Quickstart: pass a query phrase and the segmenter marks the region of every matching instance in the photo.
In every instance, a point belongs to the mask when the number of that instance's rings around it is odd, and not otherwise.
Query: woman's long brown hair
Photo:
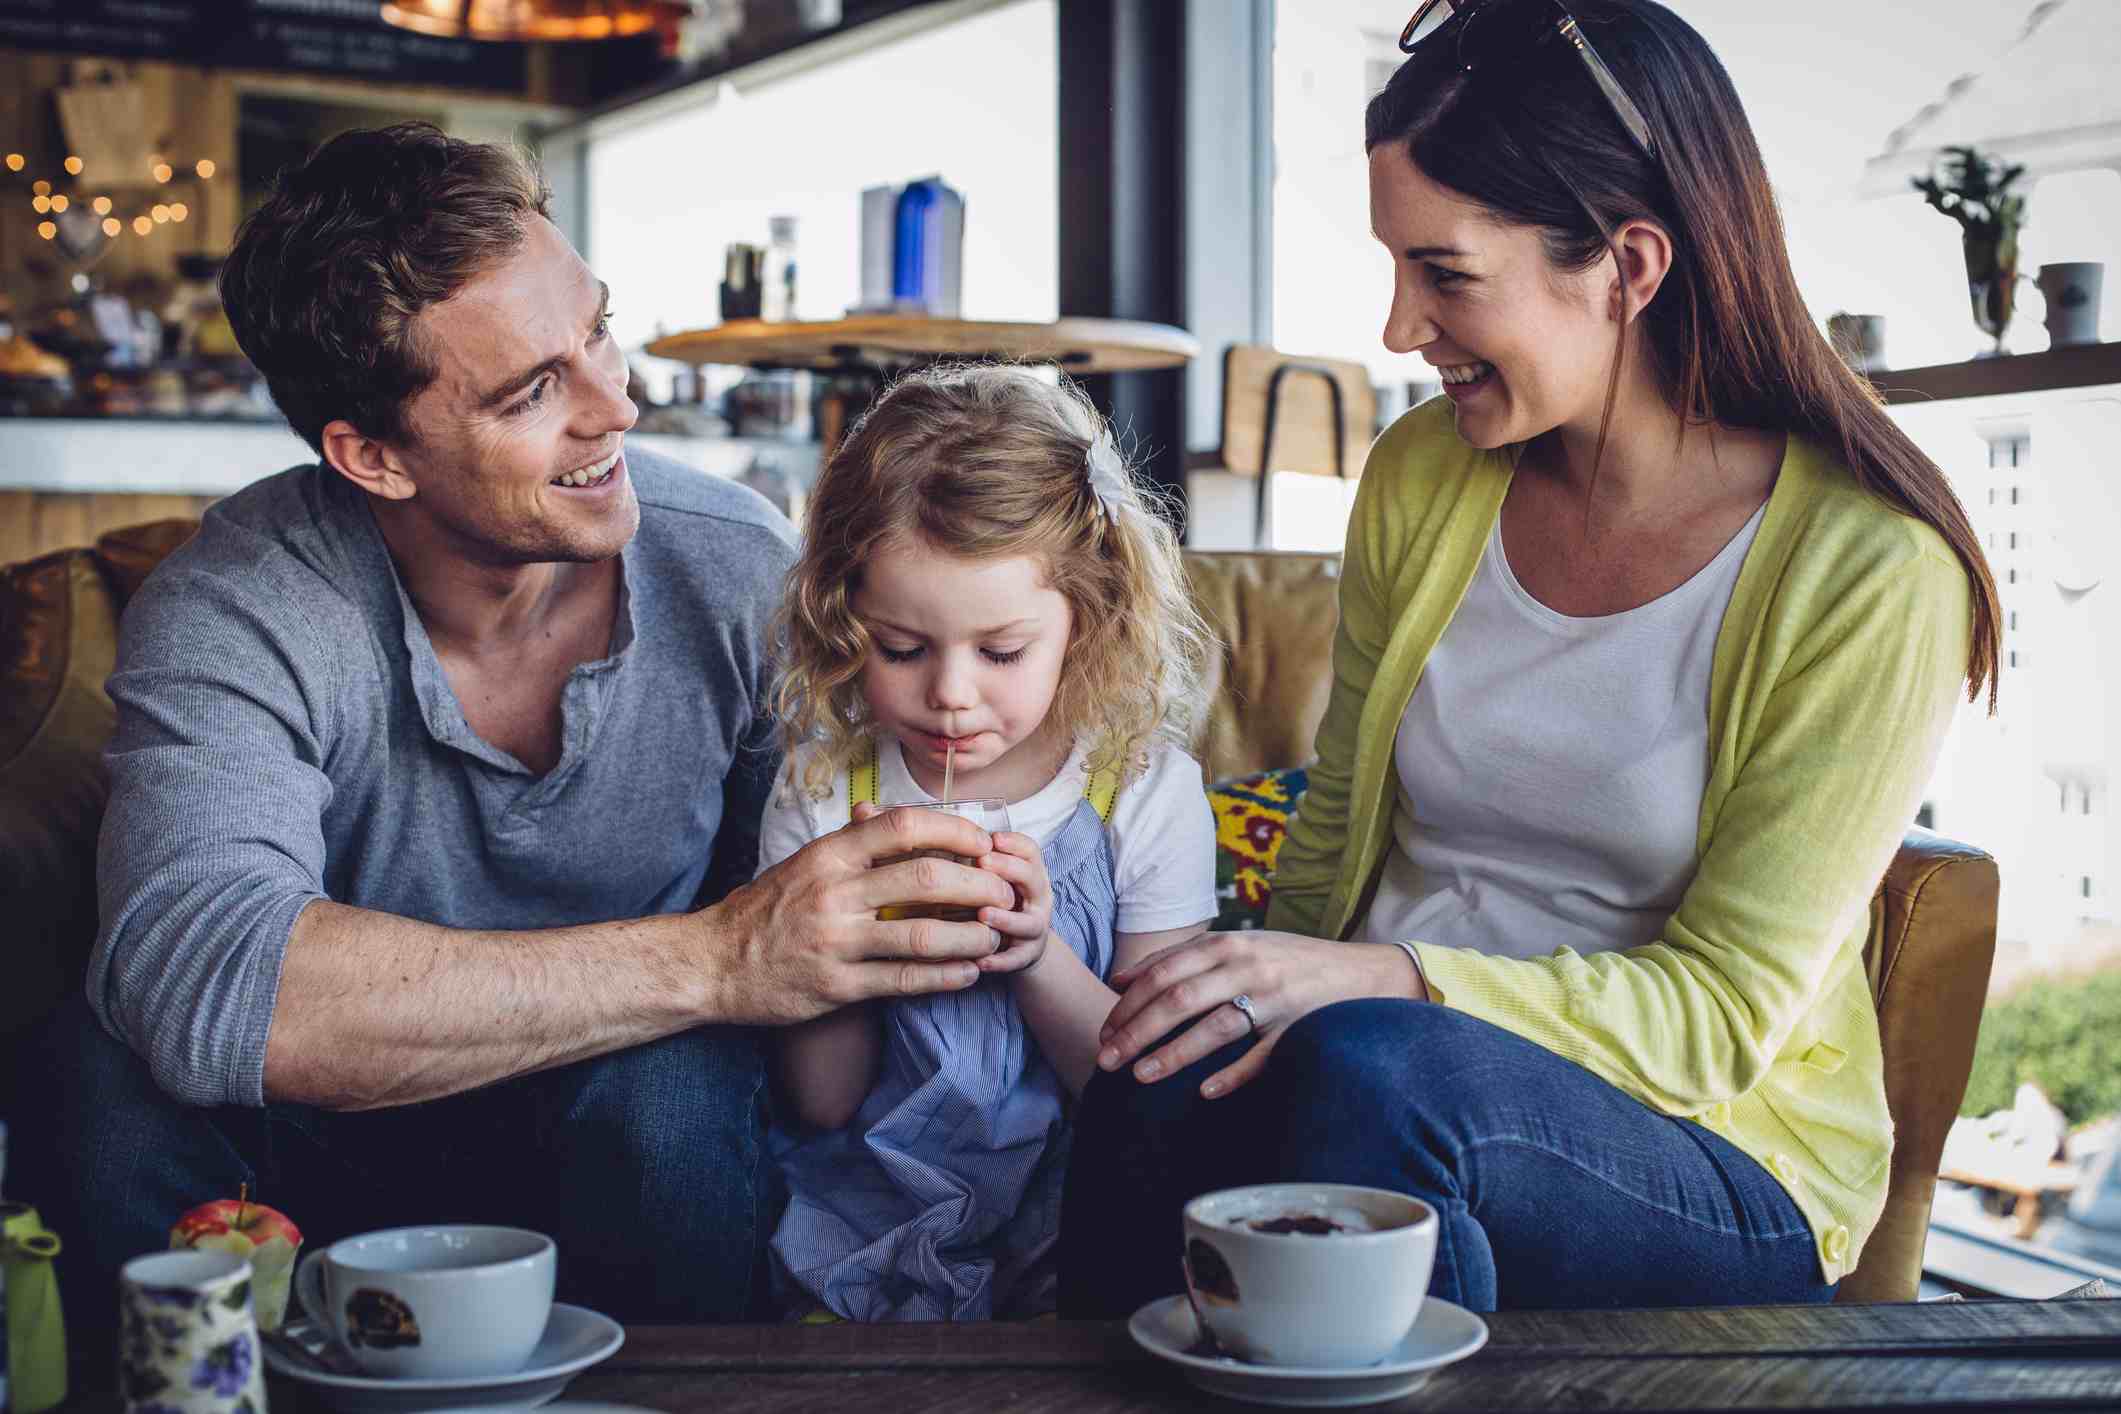
[[[1494,50],[1468,74],[1449,34],[1432,41],[1403,63],[1366,111],[1365,149],[1400,142],[1420,171],[1509,223],[1540,227],[1552,262],[1561,270],[1585,270],[1612,250],[1612,234],[1632,219],[1652,220],[1672,235],[1674,264],[1640,320],[1657,377],[1685,426],[1709,423],[1801,433],[1838,450],[1860,484],[1890,506],[1935,528],[1961,560],[1972,587],[1974,621],[1967,679],[1969,702],[1986,692],[1995,711],[2001,616],[1994,581],[1964,510],[1943,474],[1888,415],[1877,391],[1833,352],[1803,302],[1789,262],[1782,223],[1754,136],[1731,81],[1705,39],[1655,0],[1569,0],[1581,29],[1651,124],[1656,156],[1635,146],[1572,49],[1554,39]],[[1482,14],[1479,24],[1533,28],[1534,15]],[[1490,0],[1496,9],[1553,12],[1546,0]]]

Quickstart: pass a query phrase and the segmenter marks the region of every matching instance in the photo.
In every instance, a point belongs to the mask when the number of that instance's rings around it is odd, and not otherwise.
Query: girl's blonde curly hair
[[[912,373],[895,381],[860,419],[824,468],[809,503],[801,549],[775,622],[781,664],[771,697],[792,763],[799,747],[818,746],[798,785],[815,796],[824,794],[860,751],[871,725],[858,680],[874,643],[851,606],[870,555],[895,538],[916,537],[941,552],[972,558],[1035,556],[1043,563],[1046,583],[1068,599],[1074,619],[1068,661],[1048,715],[1073,737],[1091,743],[1089,769],[1141,770],[1158,738],[1186,749],[1202,712],[1201,687],[1216,637],[1193,605],[1175,536],[1127,468],[1102,417],[1072,383],[1050,384],[1023,367],[959,364]],[[1102,469],[1093,489],[1092,462]]]

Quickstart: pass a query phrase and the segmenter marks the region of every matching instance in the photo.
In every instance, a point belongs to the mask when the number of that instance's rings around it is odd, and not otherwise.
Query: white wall
[[[1902,368],[1964,359],[1985,342],[1969,318],[1956,223],[1928,209],[1914,192],[1881,199],[1858,195],[1866,162],[1884,150],[1890,135],[1961,75],[1990,69],[2033,8],[2034,0],[1673,0],[1673,7],[1703,34],[1723,61],[1749,114],[1784,215],[1793,266],[1815,318],[1843,310],[1885,315],[1889,362]],[[1411,6],[1396,0],[1286,0],[1280,5],[1276,52],[1275,343],[1292,351],[1366,358],[1381,381],[1421,376],[1419,360],[1390,356],[1378,343],[1388,295],[1389,263],[1369,235],[1361,124],[1363,103],[1399,57],[1395,40]],[[2042,261],[2102,259],[2121,276],[2121,173],[2103,170],[2045,177],[2031,188],[2020,264],[2029,276]],[[2015,352],[2046,348],[2040,298],[2027,288],[2007,346]],[[2108,280],[2106,336],[2121,336],[2121,280]],[[2109,1],[2083,7],[2111,18],[2121,19]]]
[[[613,289],[614,326],[623,347],[634,348],[659,333],[717,324],[723,248],[734,240],[764,244],[771,215],[794,214],[799,220],[798,314],[804,319],[836,319],[859,297],[859,193],[866,186],[939,174],[967,198],[962,311],[967,318],[1046,320],[1058,310],[1056,0],[1018,1],[750,88],[724,83],[710,101],[589,143],[589,261]],[[653,389],[663,394],[672,366],[644,367]]]

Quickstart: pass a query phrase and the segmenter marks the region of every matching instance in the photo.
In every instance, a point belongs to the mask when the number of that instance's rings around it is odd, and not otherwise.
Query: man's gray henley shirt
[[[265,1047],[290,931],[300,910],[317,898],[465,929],[533,929],[692,910],[751,876],[758,820],[778,761],[766,709],[770,616],[795,551],[788,522],[752,492],[631,447],[626,460],[641,506],[640,530],[622,552],[622,596],[608,656],[575,667],[563,691],[561,758],[541,776],[472,732],[360,491],[326,468],[300,467],[259,482],[208,510],[198,535],[168,558],[128,606],[110,689],[119,720],[106,760],[112,789],[97,861],[102,926],[86,988],[105,1025],[147,1059],[161,1087],[186,1103],[262,1105]]]

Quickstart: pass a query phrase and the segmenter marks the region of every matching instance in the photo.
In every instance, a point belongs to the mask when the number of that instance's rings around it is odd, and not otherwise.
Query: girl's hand
[[[1037,842],[1020,832],[1003,832],[993,835],[994,851],[981,859],[979,866],[1009,882],[1017,892],[1016,909],[981,908],[978,918],[1003,936],[1003,949],[977,961],[982,972],[1011,973],[1027,971],[1042,958],[1050,933],[1053,898],[1050,880]]]
[[[1321,940],[1286,933],[1250,931],[1206,934],[1158,952],[1111,975],[1110,984],[1122,993],[1100,1032],[1099,1068],[1112,1072],[1133,1060],[1159,1038],[1196,1017],[1198,1023],[1133,1066],[1136,1079],[1146,1084],[1172,1074],[1253,1030],[1253,1024],[1230,999],[1245,995],[1257,1020],[1257,1042],[1243,1057],[1204,1081],[1200,1092],[1210,1099],[1229,1094],[1260,1074],[1281,1034],[1298,1019],[1327,1004],[1366,997],[1409,997],[1426,1001],[1427,992],[1406,953],[1397,947]]]

